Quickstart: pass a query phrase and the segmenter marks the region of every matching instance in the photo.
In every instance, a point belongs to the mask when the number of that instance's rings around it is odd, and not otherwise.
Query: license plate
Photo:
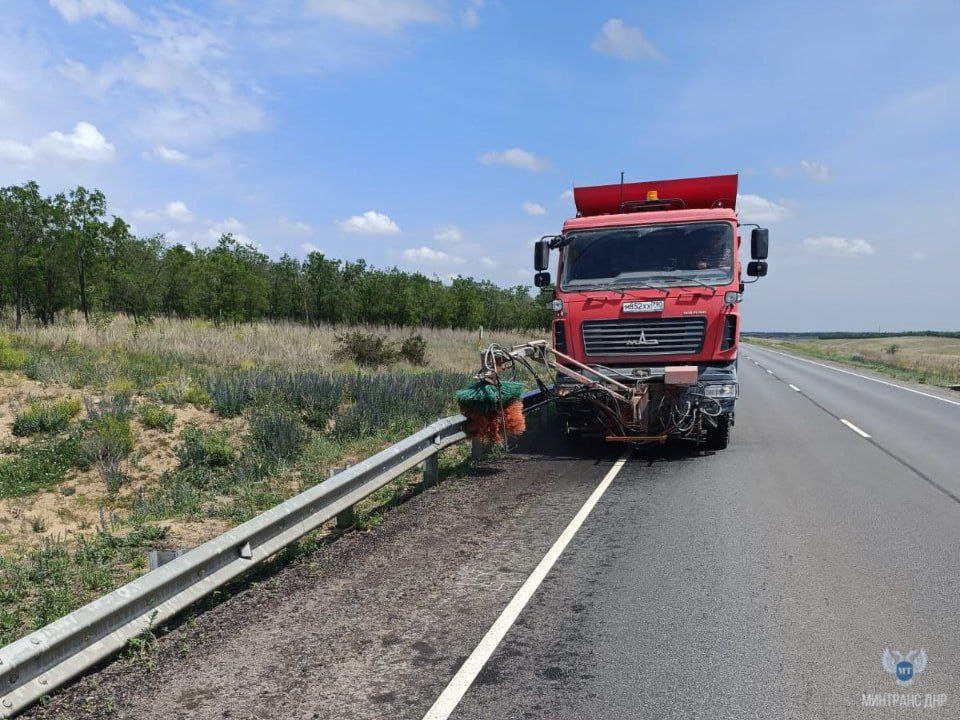
[[[639,313],[662,312],[664,308],[664,304],[663,300],[655,300],[653,301],[640,301],[624,302],[622,305],[622,311],[625,313]]]

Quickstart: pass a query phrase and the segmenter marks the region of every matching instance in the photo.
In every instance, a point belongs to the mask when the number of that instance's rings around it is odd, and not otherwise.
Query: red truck
[[[558,361],[589,379],[632,387],[634,421],[627,429],[613,412],[603,412],[585,382],[571,380],[570,373],[558,373],[555,379],[558,408],[569,436],[602,435],[608,440],[649,441],[682,438],[713,450],[726,448],[735,417],[735,403],[739,393],[737,363],[740,329],[740,305],[745,284],[740,259],[740,224],[736,213],[737,175],[718,176],[574,188],[577,216],[564,223],[562,234],[541,239],[535,246],[535,286],[543,288],[554,284],[548,271],[551,249],[559,250],[552,330]],[[751,233],[751,258],[744,273],[755,280],[767,274],[768,230],[757,226]]]

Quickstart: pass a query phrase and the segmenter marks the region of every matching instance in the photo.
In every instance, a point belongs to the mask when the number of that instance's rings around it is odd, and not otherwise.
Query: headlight
[[[736,291],[727,291],[724,295],[724,300],[725,304],[730,305],[734,305],[742,301],[742,294]]]
[[[704,393],[707,397],[718,398],[736,398],[738,395],[738,383],[727,383],[725,384],[712,384],[705,387]]]
[[[549,305],[550,309],[556,312],[561,312],[563,309],[563,301],[558,299],[553,299]]]

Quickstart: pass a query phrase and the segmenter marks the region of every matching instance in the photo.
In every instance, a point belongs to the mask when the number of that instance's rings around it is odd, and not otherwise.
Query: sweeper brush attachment
[[[468,420],[466,427],[467,434],[489,445],[502,443],[507,435],[517,436],[523,433],[525,429],[522,398],[524,387],[521,382],[481,377],[471,385],[457,392],[456,396],[461,412]]]

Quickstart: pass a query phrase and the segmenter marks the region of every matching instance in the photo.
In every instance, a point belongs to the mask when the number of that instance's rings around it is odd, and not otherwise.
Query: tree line
[[[227,233],[212,248],[167,243],[162,235],[138,237],[121,217],[107,215],[104,193],[82,187],[45,197],[36,182],[0,188],[0,309],[13,314],[17,328],[28,318],[49,326],[66,312],[79,311],[88,323],[96,313],[126,312],[138,321],[158,316],[173,318],[203,317],[219,322],[243,322],[266,319],[322,323],[362,323],[459,328],[536,329],[547,327],[550,315],[547,293],[532,297],[525,286],[502,288],[488,281],[459,277],[447,284],[423,274],[371,267],[364,261],[341,261],[313,251],[303,261],[285,254],[276,260]]]

